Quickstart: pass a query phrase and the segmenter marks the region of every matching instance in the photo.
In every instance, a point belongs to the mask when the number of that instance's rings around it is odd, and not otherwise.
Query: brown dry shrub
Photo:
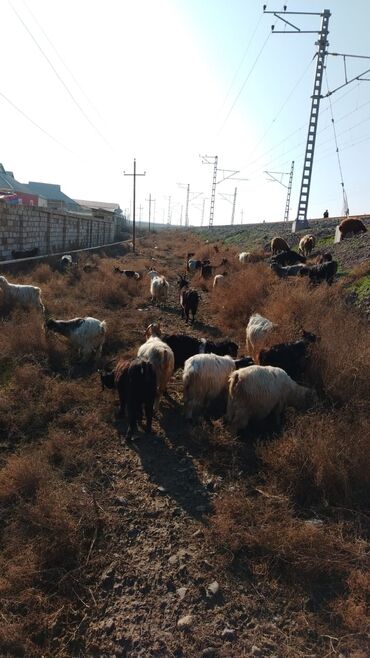
[[[342,588],[353,567],[361,568],[366,566],[366,543],[357,539],[352,541],[343,539],[343,530],[340,525],[334,523],[319,525],[313,520],[306,521],[295,518],[287,498],[273,494],[265,496],[247,497],[241,489],[221,496],[215,502],[215,511],[210,520],[210,536],[213,543],[224,553],[226,559],[242,553],[250,560],[264,561],[272,572],[276,571],[288,579],[298,579],[309,587],[323,580],[330,580]]]
[[[34,281],[36,285],[47,283],[53,278],[55,277],[55,273],[47,263],[42,263],[35,267],[32,272],[32,281]]]
[[[368,461],[363,457],[370,453],[370,437],[367,427],[367,417],[359,414],[353,415],[349,409],[339,412],[317,412],[302,416],[295,416],[293,425],[286,430],[280,439],[259,448],[258,453],[263,463],[276,478],[280,489],[291,495],[295,501],[305,506],[320,502],[333,505],[361,505],[366,498],[366,493],[370,488],[370,471]]]
[[[347,580],[347,596],[336,600],[333,606],[333,611],[352,632],[358,633],[362,632],[370,627],[370,572],[363,570],[353,569],[350,574]]]
[[[33,355],[33,357],[38,357],[47,351],[43,317],[35,310],[27,311],[15,308],[9,320],[1,322],[0,343],[0,351],[3,356],[7,355],[19,358],[25,355]]]
[[[254,312],[260,312],[265,302],[266,297],[274,287],[276,280],[272,272],[263,264],[248,265],[231,276],[225,285],[225,296],[217,295],[212,296],[212,308],[216,313],[218,324],[228,333],[232,330],[243,336],[245,341],[245,329],[248,323],[250,315]],[[274,316],[269,319],[274,320]]]
[[[34,439],[47,431],[47,425],[59,415],[74,407],[80,408],[84,405],[88,405],[91,400],[88,382],[65,381],[58,378],[45,375],[41,367],[36,364],[26,363],[15,368],[11,379],[2,394],[0,401],[0,433],[10,441],[22,438]]]

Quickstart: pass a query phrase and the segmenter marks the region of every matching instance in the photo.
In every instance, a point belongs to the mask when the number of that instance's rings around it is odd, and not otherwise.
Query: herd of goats
[[[229,340],[215,342],[185,334],[163,335],[159,323],[150,324],[146,331],[146,342],[139,347],[136,358],[132,360],[119,360],[113,371],[100,371],[102,387],[113,388],[118,392],[121,415],[127,410],[128,422],[127,438],[132,438],[143,418],[143,408],[146,416],[146,431],[151,433],[153,412],[158,410],[161,397],[165,392],[170,379],[176,370],[183,369],[183,395],[185,416],[190,420],[204,413],[212,402],[227,398],[226,419],[234,433],[247,427],[251,419],[262,420],[270,416],[280,425],[282,412],[288,405],[300,409],[309,409],[317,400],[316,391],[299,384],[308,362],[310,347],[317,337],[305,331],[299,340],[277,344],[266,349],[276,325],[256,312],[250,317],[246,330],[246,344],[248,355],[238,359],[238,344]],[[337,270],[337,264],[329,253],[318,255],[314,264],[305,263],[315,247],[315,236],[307,235],[300,240],[298,252],[293,251],[282,237],[272,238],[270,267],[279,277],[306,276],[315,284],[325,281],[331,285]],[[83,360],[101,356],[106,334],[106,322],[91,317],[67,320],[45,319],[45,329],[65,337]],[[35,308],[45,315],[40,288],[32,285],[11,284],[4,276],[0,276],[0,288],[9,305],[16,304],[26,308]],[[182,317],[193,324],[199,303],[199,292],[189,286],[187,275],[178,275],[177,285],[179,290]],[[199,271],[204,280],[213,277],[213,288],[224,284],[227,273],[215,274],[216,268],[229,264],[225,258],[216,267],[207,260],[196,260],[193,254],[186,254],[186,269],[188,274]],[[161,304],[167,301],[169,283],[164,276],[152,269],[147,272],[150,282],[150,293],[153,304]],[[257,262],[264,259],[265,255],[243,252],[238,255],[241,264]],[[64,273],[74,266],[71,255],[66,254],[60,259],[59,268]],[[125,277],[138,280],[142,275],[132,270],[125,270],[115,267],[114,271]],[[351,233],[367,230],[361,221],[351,219]]]

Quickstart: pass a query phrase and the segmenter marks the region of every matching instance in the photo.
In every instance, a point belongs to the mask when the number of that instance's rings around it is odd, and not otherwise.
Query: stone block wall
[[[10,206],[0,202],[0,260],[12,259],[11,250],[23,251],[37,247],[40,255],[64,252],[74,249],[85,248],[107,244],[114,242],[116,230],[116,221],[114,217],[97,218],[92,216],[74,215],[60,211],[55,211],[40,207]]]

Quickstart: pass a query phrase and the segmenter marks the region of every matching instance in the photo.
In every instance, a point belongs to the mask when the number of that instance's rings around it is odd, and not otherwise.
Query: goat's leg
[[[146,426],[146,432],[151,434],[152,430],[152,423],[153,411],[154,399],[151,399],[146,402],[145,403]]]

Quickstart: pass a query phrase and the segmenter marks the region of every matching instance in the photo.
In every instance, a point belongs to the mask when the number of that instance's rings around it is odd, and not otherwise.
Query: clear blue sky
[[[176,183],[190,184],[192,195],[203,193],[205,204],[205,222],[208,222],[213,167],[202,164],[199,154],[219,155],[219,168],[241,170],[237,176],[249,181],[227,181],[217,186],[215,224],[230,222],[232,196],[237,185],[235,223],[244,222],[283,219],[286,191],[280,184],[267,181],[264,171],[288,172],[292,160],[296,161],[290,212],[292,220],[296,214],[315,68],[316,34],[271,34],[271,23],[279,24],[272,15],[263,15],[261,2],[241,0],[106,0],[105,4],[92,0],[10,0],[2,3],[0,111],[2,130],[0,161],[22,181],[35,180],[61,184],[63,191],[74,198],[119,202],[122,208],[130,208],[132,179],[123,177],[123,171],[132,172],[133,157],[137,158],[138,172],[146,170],[146,176],[138,179],[137,202],[144,220],[147,214],[149,192],[155,200],[156,220],[167,220],[169,207],[172,221],[178,223],[186,191]],[[356,82],[331,96],[344,180],[351,213],[368,212],[370,121],[370,82]],[[369,55],[370,0],[318,2],[298,0],[288,4],[288,11],[313,11],[331,10],[329,52]],[[328,99],[322,99],[309,210],[309,217],[320,216],[327,207],[332,215],[342,213],[342,192]],[[344,82],[343,62],[331,56],[326,63],[330,90]],[[290,16],[290,20],[303,29],[320,30],[320,16]],[[370,60],[347,60],[348,78],[370,68]],[[197,196],[189,208],[190,223],[200,223],[203,196]],[[268,3],[267,9],[281,10],[283,5]],[[24,114],[49,134],[41,132]]]

